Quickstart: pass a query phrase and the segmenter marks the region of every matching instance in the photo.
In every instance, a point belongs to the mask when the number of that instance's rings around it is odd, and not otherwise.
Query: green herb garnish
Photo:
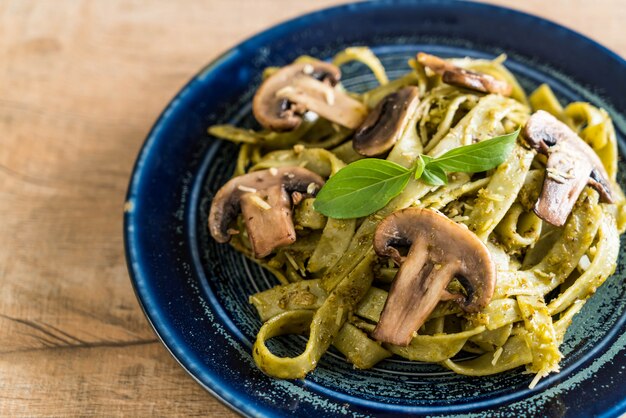
[[[331,177],[317,195],[314,205],[315,210],[329,217],[340,219],[363,217],[375,212],[385,206],[393,198],[401,193],[412,176],[430,185],[438,186],[447,184],[447,172],[460,172],[475,173],[489,170],[504,162],[512,150],[520,131],[519,129],[512,133],[451,150],[436,158],[425,155],[420,155],[415,165],[409,169],[390,161],[374,158],[362,159],[348,165]]]
[[[403,191],[411,176],[412,171],[398,164],[385,160],[373,158],[368,158],[353,162],[336,173],[319,192],[314,203],[315,210],[329,217],[342,219],[366,216],[385,206],[391,199]]]

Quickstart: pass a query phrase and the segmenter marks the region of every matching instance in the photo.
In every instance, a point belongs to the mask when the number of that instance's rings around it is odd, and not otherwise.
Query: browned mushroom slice
[[[307,75],[334,86],[340,81],[341,73],[338,67],[321,61],[317,61],[313,63],[296,63],[283,67],[263,82],[257,91],[253,99],[253,113],[258,122],[267,129],[278,131],[287,131],[292,130],[299,126],[302,120],[302,113],[306,110],[284,98],[280,98],[275,94],[285,87],[290,85],[294,77],[301,75]]]
[[[460,69],[456,71],[447,71],[443,73],[442,80],[444,83],[468,88],[479,92],[500,94],[504,96],[509,96],[512,91],[512,87],[506,82],[498,80],[491,76],[477,73],[464,69]]]
[[[391,149],[398,139],[406,129],[411,117],[418,105],[419,101],[419,91],[417,87],[409,86],[388,95],[382,100],[378,104],[370,113],[356,132],[353,139],[353,147],[355,151],[364,156],[376,156],[384,153]]]
[[[377,340],[402,346],[408,345],[414,334],[424,323],[437,304],[441,299],[456,300],[465,312],[475,312],[486,306],[492,297],[496,281],[496,273],[495,266],[487,249],[480,239],[465,227],[455,223],[446,217],[430,209],[409,208],[394,213],[383,220],[376,229],[374,240],[374,248],[378,255],[391,257],[400,267],[392,285],[378,324],[373,335]],[[456,277],[463,286],[465,294],[450,294],[446,289],[451,280]],[[404,258],[396,246],[409,247],[408,253]]]
[[[512,86],[506,82],[487,74],[466,70],[436,56],[419,52],[417,56],[417,61],[437,74],[441,75],[444,83],[466,88],[480,92],[500,94],[504,96],[509,96],[512,92]]]
[[[253,101],[253,113],[258,122],[267,129],[278,131],[288,131],[297,128],[302,120],[302,116],[308,109],[331,121],[353,129],[359,126],[366,113],[366,108],[361,103],[334,87],[339,82],[341,75],[339,68],[331,64],[319,61],[296,63],[283,67],[264,81],[256,92]]]
[[[556,226],[564,225],[577,199],[585,186],[589,185],[598,191],[602,202],[612,203],[613,199],[608,176],[601,161],[593,149],[580,138],[566,125],[547,112],[540,110],[533,114],[525,126],[523,134],[528,144],[539,152],[548,156],[545,178],[540,196],[535,205],[534,212],[542,219]]]
[[[325,181],[318,175],[302,167],[284,167],[249,173],[232,179],[219,189],[212,202],[209,217],[209,226],[210,232],[214,239],[221,243],[229,242],[231,235],[229,226],[241,209],[255,257],[261,258],[270,254],[275,248],[293,243],[296,238],[291,212],[291,200],[289,193],[295,192],[304,193],[310,193],[319,190]]]
[[[311,77],[302,76],[298,76],[293,79],[291,84],[278,91],[276,94],[278,98],[286,98],[289,102],[294,103],[304,109],[314,112],[323,118],[354,130],[360,126],[367,113],[366,107],[360,102],[352,98],[345,93],[333,87],[328,84],[317,80]]]
[[[255,255],[259,258],[269,255],[275,248],[291,244],[296,241],[296,234],[292,219],[291,201],[288,194],[281,185],[276,185],[254,193],[244,193],[240,198],[241,211]]]

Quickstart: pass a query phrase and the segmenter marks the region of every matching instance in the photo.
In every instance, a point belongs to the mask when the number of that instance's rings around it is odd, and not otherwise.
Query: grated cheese
[[[238,190],[239,190],[243,192],[256,193],[257,191],[257,189],[250,187],[242,185],[239,185],[237,186]]]

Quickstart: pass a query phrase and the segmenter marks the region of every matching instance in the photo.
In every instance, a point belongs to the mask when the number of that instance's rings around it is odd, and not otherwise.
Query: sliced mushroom
[[[376,156],[382,154],[391,149],[398,139],[406,129],[407,125],[419,102],[419,89],[414,86],[409,86],[388,95],[382,100],[378,104],[368,115],[362,124],[356,132],[353,139],[353,147],[355,151],[364,156]]]
[[[211,206],[209,217],[209,225],[210,233],[217,242],[224,243],[229,241],[233,231],[228,228],[241,210],[255,257],[260,258],[267,256],[276,248],[293,243],[296,239],[292,216],[292,203],[289,193],[295,192],[304,193],[316,193],[324,183],[323,179],[318,175],[304,168],[298,167],[284,167],[275,169],[264,170],[250,173],[231,179],[216,193]]]
[[[436,56],[420,52],[417,56],[417,61],[424,66],[429,68],[437,74],[441,75],[444,83],[458,86],[485,93],[493,93],[508,96],[512,93],[512,86],[506,82],[487,74],[466,70]]]
[[[319,61],[294,63],[282,68],[265,80],[258,89],[253,100],[253,113],[258,122],[267,129],[278,131],[287,131],[292,130],[299,126],[302,120],[302,115],[308,110],[316,113],[320,116],[331,121],[355,130],[361,123],[367,112],[366,106],[335,87],[340,80],[341,74],[339,68],[331,64]]]
[[[575,203],[585,186],[589,185],[599,192],[601,201],[607,203],[612,203],[613,199],[608,175],[600,159],[590,146],[566,125],[547,112],[539,110],[530,117],[524,129],[523,134],[528,144],[539,152],[548,156],[545,177],[541,193],[535,205],[534,210],[538,217],[555,226],[560,226],[564,225]]]
[[[377,340],[402,346],[408,345],[416,331],[421,327],[440,300],[455,300],[465,312],[475,312],[486,306],[492,297],[496,281],[496,269],[488,250],[479,238],[465,227],[430,209],[409,208],[394,213],[383,220],[377,227],[374,238],[374,249],[378,255],[391,257],[400,267],[392,285],[378,324],[373,334]],[[447,292],[446,287],[454,277],[463,285],[465,294]],[[409,247],[408,254],[403,257],[396,246]]]

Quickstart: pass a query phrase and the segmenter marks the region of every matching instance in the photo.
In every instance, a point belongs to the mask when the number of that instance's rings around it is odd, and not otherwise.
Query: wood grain
[[[207,416],[235,416],[187,376],[157,340],[139,308],[130,285],[124,261],[122,234],[122,208],[129,175],[137,152],[149,128],[165,104],[198,69],[232,45],[277,22],[337,2],[333,1],[297,2],[289,0],[181,1],[112,0],[102,1],[58,0],[54,1],[4,0],[0,2],[0,237],[0,360],[0,416]],[[502,0],[497,2],[539,14],[575,28],[624,55],[626,43],[620,27],[626,19],[626,3],[620,0],[588,1],[577,0],[527,1]]]

